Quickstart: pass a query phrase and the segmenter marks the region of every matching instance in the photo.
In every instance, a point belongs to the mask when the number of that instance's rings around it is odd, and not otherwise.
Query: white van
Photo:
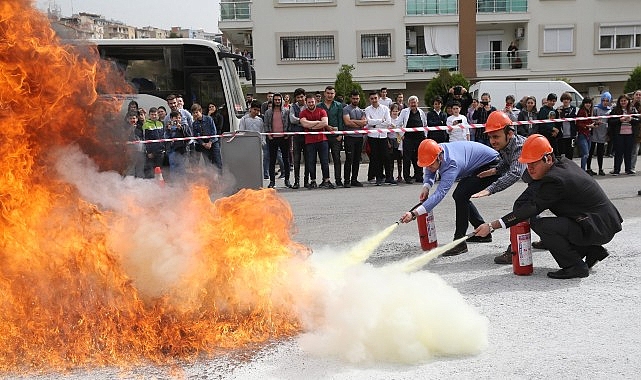
[[[505,97],[508,95],[513,95],[517,103],[525,96],[534,96],[536,99],[536,106],[538,110],[542,104],[542,99],[546,99],[548,94],[553,93],[557,95],[557,101],[555,108],[561,105],[560,97],[562,93],[567,92],[571,94],[572,98],[572,105],[579,107],[583,98],[578,91],[564,81],[516,81],[494,80],[482,80],[470,86],[469,92],[472,97],[480,100],[482,93],[489,93],[491,97],[491,105],[500,110],[505,107]]]

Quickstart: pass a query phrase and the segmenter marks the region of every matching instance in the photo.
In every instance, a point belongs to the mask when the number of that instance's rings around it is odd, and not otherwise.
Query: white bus
[[[242,69],[248,81],[252,80],[253,72],[248,60],[243,56],[226,52],[220,44],[210,41],[194,39],[171,38],[169,39],[110,39],[90,40],[89,43],[96,45],[101,58],[113,62],[124,75],[124,79],[136,89],[137,93],[118,95],[123,101],[123,114],[130,100],[135,100],[139,105],[147,110],[151,107],[165,106],[168,110],[165,98],[171,94],[183,95],[185,103],[185,110],[189,110],[193,103],[202,104],[205,113],[209,102],[215,103],[224,118],[224,124],[218,132],[236,131],[238,127],[239,120],[247,111],[237,69]]]

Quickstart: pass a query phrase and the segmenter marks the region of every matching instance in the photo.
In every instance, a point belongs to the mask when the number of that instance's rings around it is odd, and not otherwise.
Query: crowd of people
[[[240,121],[239,129],[261,132],[264,179],[269,179],[268,187],[275,188],[277,179],[283,179],[285,187],[299,189],[363,187],[358,178],[362,152],[369,156],[367,181],[374,186],[423,183],[423,170],[418,164],[418,146],[427,137],[438,143],[471,141],[491,147],[491,141],[483,126],[496,110],[491,104],[491,94],[485,93],[474,100],[463,86],[453,86],[444,97],[434,97],[430,111],[421,110],[417,96],[410,96],[405,104],[404,93],[398,93],[391,99],[386,88],[368,93],[368,107],[360,108],[360,91],[351,92],[348,99],[337,99],[335,87],[327,86],[324,91],[307,92],[301,88],[294,90],[292,102],[288,94],[268,92],[266,101],[260,102],[249,93],[246,97],[248,112]],[[577,107],[571,104],[572,98],[568,93],[560,94],[561,106],[555,107],[558,95],[549,93],[537,110],[537,99],[528,95],[517,102],[513,95],[506,95],[505,108],[501,110],[512,122],[525,122],[514,127],[514,134],[525,137],[539,133],[548,139],[556,157],[574,158],[576,145],[582,169],[591,175],[604,175],[603,158],[608,155],[614,155],[614,167],[608,172],[612,175],[624,174],[634,175],[641,137],[639,117],[631,116],[641,111],[641,90],[637,90],[631,98],[622,93],[612,107],[612,96],[604,91],[596,107],[588,97]],[[215,103],[209,103],[205,111],[200,104],[193,104],[190,112],[184,109],[184,101],[180,95],[167,96],[168,113],[164,105],[144,110],[133,100],[126,116],[126,129],[130,140],[183,139],[164,143],[133,144],[129,147],[130,163],[125,174],[152,179],[154,167],[168,165],[173,175],[182,175],[188,167],[196,165],[202,160],[222,170],[222,162],[219,138],[199,138],[219,134],[223,121]],[[601,119],[539,123],[527,123],[533,120],[540,120],[621,115]],[[439,130],[408,132],[388,132],[388,128],[419,128],[435,127]],[[367,130],[363,133],[289,135],[284,132],[346,132]],[[316,179],[316,165],[319,160],[322,178]],[[598,170],[592,170],[592,159],[596,156]]]

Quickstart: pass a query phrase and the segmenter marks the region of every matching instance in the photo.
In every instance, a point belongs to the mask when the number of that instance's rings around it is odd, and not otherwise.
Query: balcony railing
[[[437,72],[442,69],[446,69],[452,71],[458,70],[458,55],[443,56],[433,55],[431,56],[419,54],[406,55],[406,72]]]
[[[497,13],[528,12],[528,0],[477,0],[477,13]]]
[[[411,16],[433,15],[454,14],[458,14],[458,0],[406,0],[406,15]]]
[[[518,50],[517,52],[501,51],[496,51],[476,52],[477,70],[484,71],[493,70],[528,69],[528,58],[529,50]]]
[[[220,4],[221,14],[221,21],[247,21],[251,19],[251,1],[240,1],[222,0]]]

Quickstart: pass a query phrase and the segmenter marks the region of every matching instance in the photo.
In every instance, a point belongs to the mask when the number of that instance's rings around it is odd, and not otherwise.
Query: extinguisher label
[[[519,261],[520,266],[527,266],[532,265],[532,255],[531,242],[531,238],[529,233],[525,234],[517,234],[518,249]]]
[[[430,211],[427,215],[427,224],[428,240],[431,244],[432,243],[437,241],[436,229],[434,217],[432,212]]]

